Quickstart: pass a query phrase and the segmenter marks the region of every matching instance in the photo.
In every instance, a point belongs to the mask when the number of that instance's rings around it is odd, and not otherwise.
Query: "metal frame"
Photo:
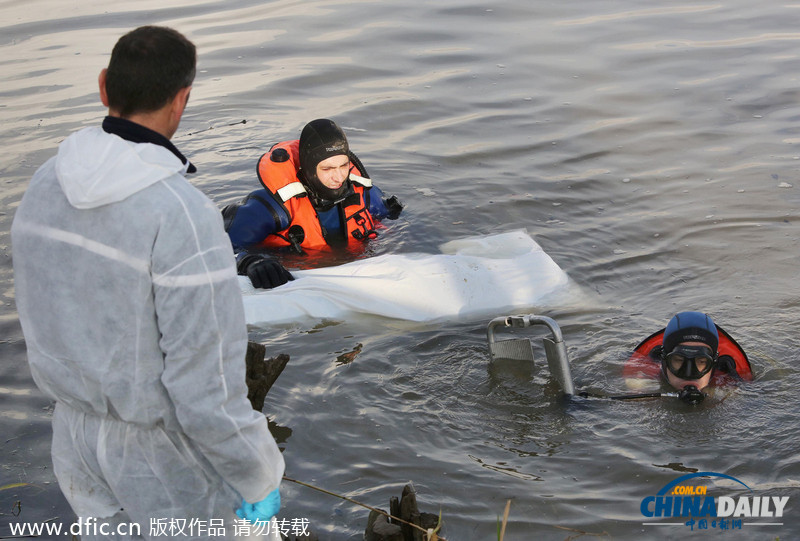
[[[558,382],[564,394],[570,396],[575,394],[566,348],[561,331],[557,323],[551,318],[545,316],[529,315],[519,315],[517,316],[504,316],[495,318],[490,321],[487,328],[487,337],[490,355],[492,360],[500,358],[533,361],[533,351],[531,342],[528,338],[503,340],[497,341],[495,337],[495,330],[500,327],[509,328],[524,328],[537,325],[543,325],[549,328],[553,339],[543,338],[544,347],[551,376]]]

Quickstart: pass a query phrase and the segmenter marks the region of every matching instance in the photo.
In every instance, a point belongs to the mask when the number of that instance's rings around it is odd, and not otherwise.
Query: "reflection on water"
[[[694,408],[673,400],[562,402],[539,351],[533,366],[489,363],[484,320],[423,325],[387,320],[310,322],[251,330],[251,339],[267,344],[269,354],[288,353],[292,358],[264,406],[287,460],[287,475],[380,506],[413,479],[423,511],[443,511],[445,537],[452,540],[491,540],[507,499],[513,500],[506,539],[561,539],[586,533],[622,539],[707,537],[720,532],[642,526],[640,500],[686,472],[717,471],[740,479],[764,494],[798,497],[796,332],[800,157],[797,5],[767,1],[645,6],[632,2],[536,3],[508,0],[486,4],[458,1],[216,2],[63,3],[39,0],[2,4],[0,115],[3,147],[0,225],[2,310],[0,314],[1,450],[0,486],[23,484],[0,492],[0,537],[11,520],[73,520],[49,468],[49,403],[31,382],[15,310],[8,230],[29,177],[70,132],[102,119],[95,78],[119,34],[146,22],[173,25],[195,40],[200,52],[199,72],[187,113],[174,141],[201,171],[192,181],[222,207],[255,188],[255,163],[272,143],[296,136],[309,119],[330,116],[346,129],[353,149],[385,192],[399,195],[407,210],[364,256],[406,252],[436,253],[440,243],[459,238],[525,228],[582,289],[580,303],[546,309],[564,331],[576,388],[601,394],[623,392],[620,370],[631,348],[681,310],[706,310],[745,347],[755,367],[756,381]],[[309,518],[324,539],[361,539],[367,511],[292,484],[285,487],[283,514]],[[800,534],[800,518],[790,505],[781,527],[753,526],[723,534],[730,539],[791,538]],[[731,488],[712,484],[719,496]]]

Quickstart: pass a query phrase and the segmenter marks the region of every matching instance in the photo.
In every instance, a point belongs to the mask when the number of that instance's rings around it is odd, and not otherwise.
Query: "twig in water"
[[[607,532],[597,533],[592,533],[581,530],[557,525],[553,525],[553,527],[568,531],[574,532],[580,534],[577,536],[571,536],[566,539],[571,539],[585,535],[593,536],[598,537],[611,537]]]
[[[29,483],[24,482],[20,482],[18,483],[13,483],[2,486],[0,486],[0,491],[10,489],[22,487],[27,486],[34,486]]]
[[[189,136],[215,129],[214,126],[210,126],[210,127],[200,130],[193,132],[188,133],[185,135]],[[233,126],[241,124],[246,124],[246,119],[240,121],[228,124],[223,127]]]

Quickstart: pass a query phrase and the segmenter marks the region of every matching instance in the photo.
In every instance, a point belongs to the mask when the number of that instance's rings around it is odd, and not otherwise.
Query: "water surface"
[[[621,393],[621,366],[631,348],[682,309],[706,310],[746,348],[754,365],[757,381],[694,409],[666,399],[646,402],[560,401],[537,348],[536,368],[487,361],[484,320],[418,325],[394,321],[314,322],[251,330],[251,337],[292,358],[264,406],[287,459],[287,475],[383,508],[412,479],[423,510],[442,514],[450,541],[492,539],[507,499],[513,500],[506,539],[563,539],[586,532],[618,539],[707,537],[789,539],[799,534],[797,357],[800,94],[798,86],[800,4],[780,2],[641,3],[628,0],[588,2],[352,1],[59,2],[36,0],[22,4],[2,0],[0,115],[1,125],[0,287],[2,291],[0,486],[26,482],[30,485],[0,491],[0,536],[11,521],[73,520],[52,474],[49,455],[51,405],[31,381],[15,307],[8,230],[29,177],[69,133],[103,119],[95,80],[119,34],[142,24],[172,25],[198,44],[199,73],[175,143],[201,170],[191,181],[222,207],[255,188],[255,163],[273,142],[297,136],[305,122],[323,116],[337,120],[378,185],[407,204],[405,212],[371,248],[371,253],[436,252],[438,244],[466,236],[526,228],[585,293],[580,303],[530,308],[557,319],[565,335],[577,388]],[[643,526],[639,503],[679,476],[690,471],[723,472],[748,484],[759,495],[790,496],[782,526],[745,526],[739,531],[691,531],[685,526]],[[360,540],[368,513],[360,507],[286,483],[283,514],[308,518],[324,540]],[[739,493],[708,481],[718,495]]]

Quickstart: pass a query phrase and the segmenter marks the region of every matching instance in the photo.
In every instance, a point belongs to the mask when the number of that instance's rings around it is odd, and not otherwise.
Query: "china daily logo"
[[[680,519],[680,523],[667,520],[656,522],[642,522],[648,526],[684,526],[692,529],[714,529],[727,530],[740,529],[744,526],[783,526],[782,519],[789,497],[763,496],[754,496],[752,489],[734,477],[714,472],[699,472],[682,476],[666,485],[654,496],[649,496],[643,499],[640,506],[642,515],[648,519]],[[749,491],[750,495],[740,496],[713,496],[709,494],[707,486],[690,483],[694,478],[720,477],[735,482]]]

